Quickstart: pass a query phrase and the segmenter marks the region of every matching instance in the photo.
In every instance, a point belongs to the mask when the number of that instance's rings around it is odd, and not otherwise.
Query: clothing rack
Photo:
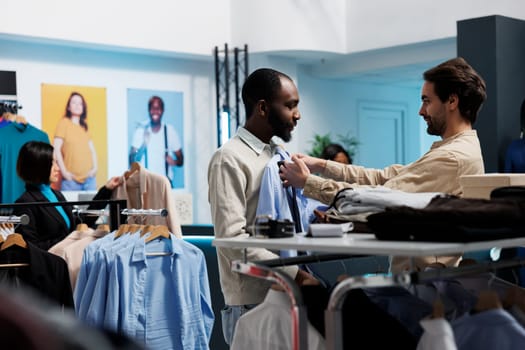
[[[371,276],[362,276],[350,277],[338,283],[331,294],[325,314],[325,334],[327,350],[343,350],[342,308],[347,294],[351,289],[366,287],[370,288],[377,287],[400,286],[407,287],[411,285],[425,283],[452,277],[457,277],[495,271],[503,269],[521,267],[525,266],[525,258],[505,261],[492,262],[456,267],[451,267],[420,272],[407,272],[396,274],[382,274]],[[287,275],[264,265],[262,261],[254,263],[237,260],[232,262],[232,270],[244,274],[278,283],[286,292],[292,303],[292,349],[297,350],[308,349],[307,345],[306,328],[307,323],[306,310],[299,288],[295,282]],[[304,263],[318,262],[324,256],[304,256],[300,259]],[[278,266],[274,263],[279,260],[287,262],[290,258],[269,260],[272,266]],[[337,255],[326,255],[323,260],[337,259]]]
[[[0,214],[5,215],[11,214],[15,208],[39,206],[43,207],[54,206],[64,206],[87,205],[104,204],[109,206],[110,230],[116,230],[120,225],[120,223],[125,221],[125,219],[121,213],[127,206],[127,202],[125,199],[115,200],[108,199],[108,200],[75,201],[42,202],[15,203],[5,204],[0,204]]]
[[[308,349],[308,344],[307,337],[305,335],[307,331],[307,323],[306,308],[304,304],[301,292],[298,286],[291,277],[277,270],[274,270],[269,267],[248,262],[234,261],[232,263],[232,270],[244,274],[276,283],[283,288],[288,297],[290,298],[292,306],[291,310],[292,320],[292,350],[304,350]]]
[[[494,272],[501,269],[510,268],[521,267],[525,266],[525,258],[505,261],[482,263],[468,266],[452,267],[420,272],[409,272],[390,275],[386,274],[366,277],[361,276],[348,278],[340,282],[334,289],[330,296],[327,308],[325,312],[325,324],[326,350],[343,350],[342,309],[347,294],[351,289],[367,287],[408,286],[415,284],[430,282],[450,277],[457,277],[488,272]]]
[[[122,215],[133,216],[160,216],[165,217],[168,215],[168,211],[165,209],[123,209],[121,212]]]
[[[11,215],[9,216],[0,216],[0,223],[11,223],[25,225],[29,224],[30,220],[28,215],[24,214],[20,216]]]

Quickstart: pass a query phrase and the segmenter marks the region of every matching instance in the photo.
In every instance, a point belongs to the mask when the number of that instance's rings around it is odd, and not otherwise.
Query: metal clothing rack
[[[245,274],[254,277],[270,281],[279,284],[284,290],[291,301],[292,329],[292,350],[299,350],[308,349],[308,344],[307,337],[305,335],[307,331],[307,323],[306,308],[304,304],[301,292],[298,286],[291,277],[277,270],[273,270],[272,268],[247,262],[233,261],[232,266],[233,271]]]
[[[56,206],[64,206],[87,205],[109,205],[109,211],[107,215],[110,219],[110,229],[114,230],[118,228],[121,222],[125,221],[121,213],[127,206],[127,201],[124,199],[114,200],[109,199],[105,200],[77,201],[42,202],[15,203],[5,204],[0,204],[0,215],[8,215],[12,213],[15,208],[21,208],[37,206],[41,207]]]
[[[327,350],[343,350],[342,308],[348,292],[352,289],[367,287],[407,286],[439,280],[446,278],[477,274],[487,272],[494,272],[501,269],[521,267],[525,266],[525,258],[505,261],[482,263],[472,265],[456,267],[450,267],[428,271],[418,272],[406,272],[395,274],[381,274],[373,276],[362,276],[350,277],[340,282],[331,293],[325,315],[325,337]],[[295,282],[287,275],[262,264],[242,261],[233,261],[231,270],[254,277],[268,280],[277,283],[283,287],[292,302],[292,349],[297,350],[307,349],[306,324],[307,320],[306,311],[299,288]],[[301,262],[308,263],[319,262],[322,256],[303,256]],[[324,260],[337,259],[337,255],[327,255]]]
[[[20,216],[13,215],[7,216],[0,216],[0,223],[12,223],[16,224],[27,225],[28,224],[30,220],[28,215],[24,214]]]
[[[121,212],[122,215],[131,216],[160,216],[165,217],[168,215],[168,211],[165,209],[123,209]]]

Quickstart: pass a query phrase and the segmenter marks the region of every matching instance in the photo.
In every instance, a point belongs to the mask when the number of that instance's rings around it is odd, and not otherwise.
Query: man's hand
[[[324,169],[326,166],[327,161],[324,159],[314,157],[299,153],[294,155],[303,161],[311,172],[316,173],[321,173]]]
[[[279,167],[279,171],[280,177],[283,182],[284,186],[292,186],[296,188],[303,188],[306,182],[307,177],[310,175],[310,171],[304,161],[297,156],[298,155],[293,155],[292,158],[293,163],[291,162],[285,162]]]

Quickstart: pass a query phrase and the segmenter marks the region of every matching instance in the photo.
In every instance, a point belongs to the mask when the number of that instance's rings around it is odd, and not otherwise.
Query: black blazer
[[[0,283],[16,287],[25,288],[35,291],[40,295],[57,304],[64,307],[74,308],[73,296],[69,276],[67,264],[63,259],[55,255],[42,250],[29,242],[26,250],[16,246],[12,246],[4,250],[0,251],[0,263],[5,263],[24,262],[30,265],[27,267],[3,267],[0,271]]]
[[[72,232],[80,221],[72,215],[72,206],[62,206],[70,222],[70,227],[68,227],[63,217],[54,206],[32,206],[30,207],[15,208],[15,215],[28,214],[30,221],[28,225],[21,225],[16,229],[17,233],[21,233],[25,240],[34,244],[45,251],[63,239],[71,232]],[[16,201],[16,203],[50,202],[35,185],[26,185],[26,190]],[[112,191],[103,186],[92,200],[110,199]],[[90,226],[94,224],[96,217],[87,217],[82,221]],[[66,201],[65,197],[58,191],[52,190],[59,201]],[[101,209],[99,204],[99,208],[90,205],[90,209]]]

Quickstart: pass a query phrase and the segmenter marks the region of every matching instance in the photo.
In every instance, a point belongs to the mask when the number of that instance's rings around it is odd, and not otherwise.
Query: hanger
[[[153,232],[156,226],[154,225],[146,225],[141,228],[140,236],[143,237],[146,233],[150,232]]]
[[[25,117],[15,114],[8,112],[6,113],[4,113],[3,117],[7,120],[21,124],[27,124],[27,121]]]
[[[115,239],[121,236],[127,232],[129,232],[129,229],[130,225],[128,224],[121,224],[118,229],[114,236]]]
[[[129,234],[135,233],[140,230],[141,231],[144,227],[144,225],[136,224],[130,224],[128,228],[128,232],[126,233],[131,233]]]
[[[503,306],[507,309],[513,306],[517,306],[521,311],[525,312],[525,290],[517,285],[515,285],[506,289],[505,296],[503,300]]]
[[[108,224],[100,224],[97,226],[97,230],[102,231],[109,232],[110,230],[110,228]]]
[[[444,305],[440,297],[438,296],[439,297],[435,300],[434,301],[432,307],[432,311],[431,318],[434,319],[440,319],[444,318],[444,313],[445,315],[444,309]]]
[[[150,236],[149,236],[145,239],[145,243],[147,243],[157,238],[168,238],[170,237],[170,233],[168,227],[165,225],[156,225],[151,232]]]
[[[130,178],[133,175],[140,170],[141,167],[139,162],[133,162],[130,167],[130,169],[125,172],[124,175],[124,176],[126,180]]]
[[[76,226],[76,231],[79,231],[84,232],[89,230],[89,228],[86,223],[81,223]]]
[[[2,244],[0,248],[0,252],[12,246],[18,246],[25,249],[27,248],[27,244],[25,240],[23,238],[21,234],[17,233],[13,233],[9,235],[8,236]]]
[[[473,312],[477,313],[494,309],[501,309],[502,305],[498,294],[493,290],[485,290],[479,292],[477,303],[474,307]]]

